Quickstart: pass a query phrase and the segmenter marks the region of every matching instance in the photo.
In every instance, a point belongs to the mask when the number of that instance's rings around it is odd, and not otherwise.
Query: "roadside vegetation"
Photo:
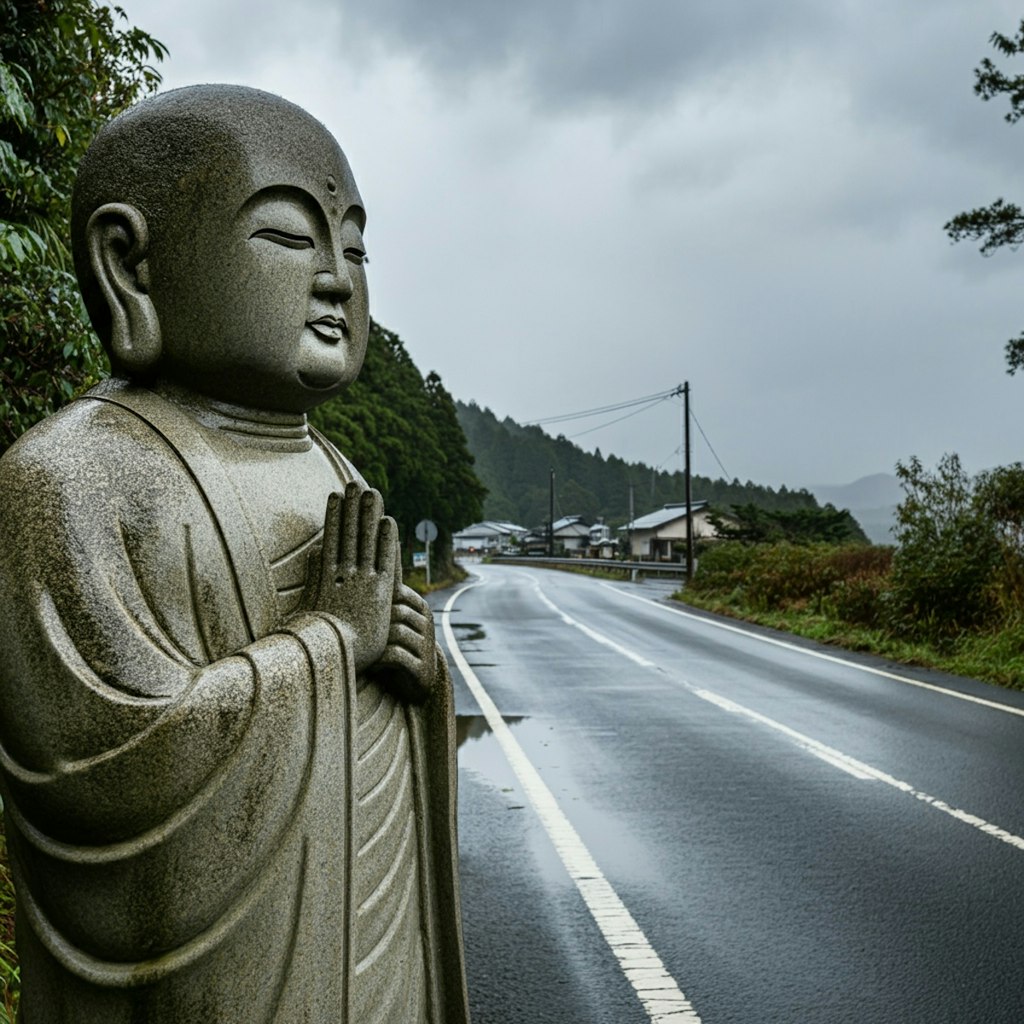
[[[1024,690],[1024,466],[1018,463],[969,477],[956,455],[945,455],[934,470],[926,470],[916,457],[896,467],[906,497],[898,507],[893,547],[811,540],[780,539],[769,531],[759,539],[733,539],[710,544],[702,553],[694,580],[677,598],[689,604],[851,649],[871,652],[903,662],[934,667]]]

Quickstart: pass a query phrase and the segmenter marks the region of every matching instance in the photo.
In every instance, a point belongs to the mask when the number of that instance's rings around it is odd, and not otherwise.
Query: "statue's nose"
[[[314,280],[314,292],[319,295],[343,302],[347,300],[353,293],[353,284],[344,259],[332,258],[327,266],[316,273]]]

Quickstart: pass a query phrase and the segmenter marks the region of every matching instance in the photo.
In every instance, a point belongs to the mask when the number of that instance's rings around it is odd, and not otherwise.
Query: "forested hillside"
[[[439,562],[450,557],[452,532],[482,518],[484,489],[477,477],[453,400],[435,372],[422,377],[398,335],[372,321],[364,366],[357,380],[340,395],[309,413],[311,423],[325,433],[356,466],[370,484],[382,492],[388,513],[397,520],[407,552],[413,546],[415,524],[422,519],[433,519],[440,531],[435,553]]]
[[[488,491],[483,507],[485,518],[511,521],[529,527],[538,525],[548,518],[550,468],[556,471],[556,515],[580,514],[591,521],[601,515],[614,526],[629,519],[629,490],[632,483],[636,516],[684,498],[683,472],[658,471],[642,463],[587,452],[565,438],[548,436],[539,426],[522,426],[509,418],[500,421],[489,409],[456,401],[457,414],[475,462],[476,473]],[[729,481],[694,475],[692,486],[693,500],[708,500],[715,506],[727,511],[734,504],[755,506],[772,511],[790,511],[819,508],[816,498],[806,490],[775,489],[749,482]]]

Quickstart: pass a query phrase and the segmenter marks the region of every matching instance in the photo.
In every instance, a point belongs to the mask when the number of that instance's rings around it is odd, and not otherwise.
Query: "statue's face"
[[[363,231],[366,216],[350,170],[335,142],[328,136],[318,145],[289,146],[239,170],[237,177],[208,184],[180,225],[152,250],[150,292],[159,317],[163,348],[159,373],[174,382],[229,402],[288,412],[303,412],[327,399],[357,376],[365,354],[369,321]]]

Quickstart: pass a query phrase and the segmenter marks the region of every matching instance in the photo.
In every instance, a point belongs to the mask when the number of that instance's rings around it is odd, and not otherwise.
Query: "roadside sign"
[[[428,543],[436,540],[438,533],[438,529],[435,523],[427,518],[419,522],[415,528],[415,532],[416,538],[422,542]]]

